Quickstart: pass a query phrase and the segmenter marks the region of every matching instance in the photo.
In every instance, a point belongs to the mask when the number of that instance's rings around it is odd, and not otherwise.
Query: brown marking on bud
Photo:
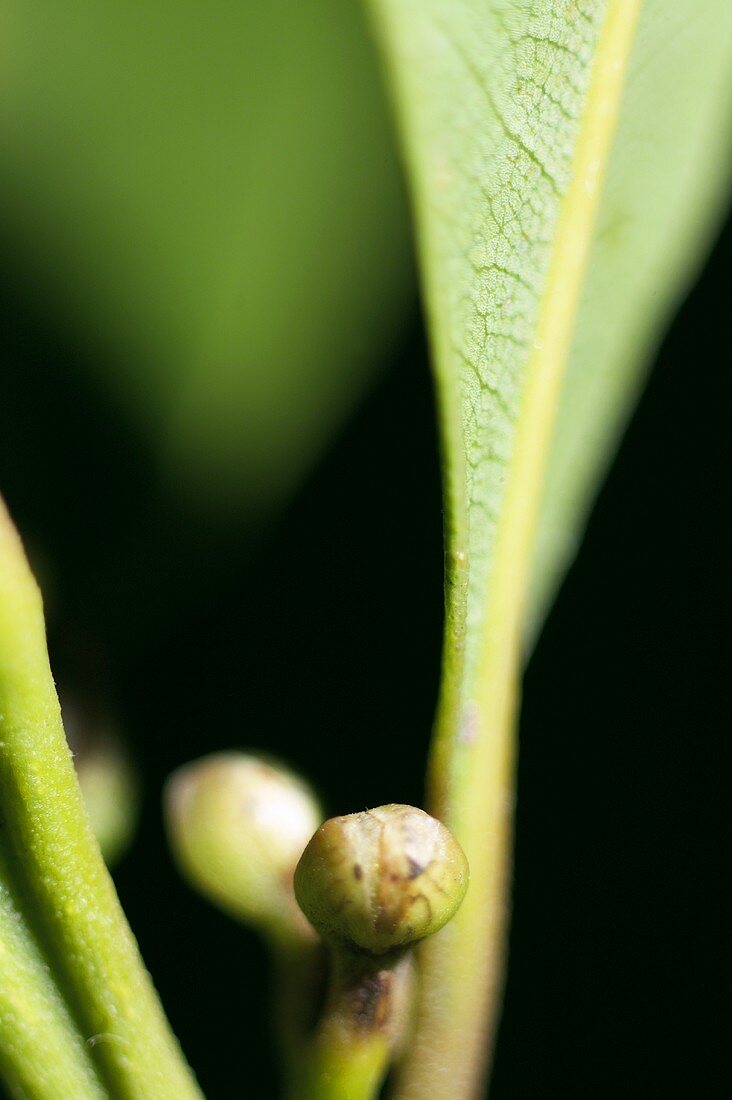
[[[375,1031],[387,1031],[391,1014],[391,992],[394,979],[393,970],[379,970],[363,979],[353,992],[352,1011],[358,1030],[365,1033],[371,1033]]]
[[[411,880],[419,876],[425,871],[425,867],[423,866],[411,857],[408,857],[409,871],[408,878]]]

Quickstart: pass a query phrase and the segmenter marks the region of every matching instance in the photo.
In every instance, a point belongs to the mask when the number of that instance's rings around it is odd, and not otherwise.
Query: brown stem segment
[[[290,1084],[289,1100],[371,1100],[377,1095],[388,1070],[391,1059],[401,1043],[405,1030],[412,983],[412,962],[410,950],[377,957],[359,954],[335,948],[331,954],[330,986],[321,1018],[293,1072]]]

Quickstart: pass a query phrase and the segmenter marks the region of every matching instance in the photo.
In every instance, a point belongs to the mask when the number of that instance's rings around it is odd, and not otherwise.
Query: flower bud
[[[84,801],[104,859],[108,866],[114,865],[124,853],[132,838],[137,820],[138,798],[137,779],[126,757],[113,745],[103,746],[76,762],[78,777]]]
[[[77,776],[90,821],[106,863],[110,867],[121,857],[131,841],[137,822],[139,797],[138,780],[124,747],[107,718],[93,707],[74,698],[62,697],[63,720],[69,746],[73,754]]]
[[[462,849],[445,826],[420,809],[404,805],[391,804],[368,811],[329,819],[318,829],[305,850],[295,871],[295,891],[298,903],[313,926],[325,938],[354,950],[377,955],[405,946],[438,930],[452,917],[462,901],[468,884],[469,868]]]
[[[172,847],[185,874],[199,890],[235,916],[275,934],[290,935],[307,931],[294,899],[292,881],[295,864],[322,816],[313,794],[303,782],[283,768],[252,755],[230,752],[212,755],[178,770],[168,781],[165,798],[168,828]]]

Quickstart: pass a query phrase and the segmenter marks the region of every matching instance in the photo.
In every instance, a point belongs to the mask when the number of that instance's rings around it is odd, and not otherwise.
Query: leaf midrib
[[[642,0],[610,0],[598,44],[576,147],[571,180],[561,207],[544,291],[539,300],[535,336],[527,364],[522,405],[516,426],[514,453],[497,541],[489,597],[485,612],[486,625],[477,681],[484,684],[495,661],[495,648],[508,653],[511,665],[518,664],[537,517],[553,430],[580,303],[580,298],[603,184],[617,122],[634,33]],[[480,697],[485,706],[491,705],[483,690]]]

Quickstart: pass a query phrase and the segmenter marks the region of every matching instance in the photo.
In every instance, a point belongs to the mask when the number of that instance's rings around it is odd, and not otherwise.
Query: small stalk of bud
[[[305,915],[331,948],[330,987],[323,1014],[306,1050],[292,1093],[301,1100],[370,1100],[377,1094],[392,1058],[403,1040],[408,1020],[412,967],[411,944],[439,930],[455,913],[467,890],[469,873],[465,854],[445,826],[416,807],[388,805],[364,812],[331,819],[319,828],[308,844],[295,871],[295,894]]]

